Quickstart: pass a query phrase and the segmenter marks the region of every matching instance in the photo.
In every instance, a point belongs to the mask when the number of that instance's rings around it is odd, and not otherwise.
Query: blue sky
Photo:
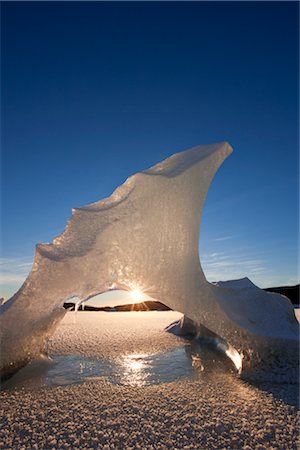
[[[217,174],[210,188],[201,223],[200,256],[207,278],[212,281],[247,276],[261,287],[299,282],[298,201],[299,166],[298,157],[298,62],[298,3],[294,2],[109,2],[18,2],[2,2],[2,260],[2,295],[8,297],[20,286],[30,269],[36,243],[49,241],[63,230],[73,207],[96,201],[107,196],[130,175],[152,165],[173,153],[195,145],[228,140],[235,150]]]

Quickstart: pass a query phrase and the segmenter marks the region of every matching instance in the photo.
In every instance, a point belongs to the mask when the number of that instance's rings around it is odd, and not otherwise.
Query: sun
[[[133,302],[137,302],[141,301],[143,297],[143,293],[138,289],[133,289],[135,290],[130,291],[130,297]]]

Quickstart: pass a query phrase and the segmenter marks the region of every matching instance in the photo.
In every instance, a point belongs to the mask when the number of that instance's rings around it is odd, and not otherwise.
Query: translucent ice
[[[232,150],[228,143],[220,143],[215,145],[199,146],[176,154],[147,170],[129,177],[109,198],[74,210],[64,232],[49,244],[37,244],[32,270],[22,287],[10,300],[1,307],[1,369],[3,373],[22,365],[42,351],[45,342],[64,313],[62,303],[75,296],[82,301],[111,289],[139,290],[163,302],[175,310],[183,312],[199,331],[203,327],[218,336],[233,352],[240,370],[249,375],[262,375],[268,371],[288,373],[293,379],[297,365],[297,345],[298,329],[292,306],[286,297],[264,292],[247,280],[212,285],[206,280],[199,261],[198,249],[200,218],[207,190],[216,171]]]

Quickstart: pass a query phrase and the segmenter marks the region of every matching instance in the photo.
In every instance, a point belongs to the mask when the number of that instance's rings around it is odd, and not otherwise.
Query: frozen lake
[[[113,384],[137,387],[173,382],[183,379],[194,379],[201,378],[207,381],[214,378],[218,374],[230,377],[238,383],[236,369],[231,361],[223,354],[216,350],[213,346],[199,340],[182,338],[165,331],[165,327],[175,320],[180,318],[181,314],[172,311],[162,312],[154,311],[150,312],[120,312],[116,313],[104,312],[68,312],[48,344],[48,356],[44,356],[31,362],[12,377],[1,385],[1,389],[16,389],[21,388],[38,389],[44,386],[63,386],[101,380],[105,380]]]
[[[24,387],[35,389],[45,386],[61,386],[82,383],[86,381],[94,381],[104,378],[111,383],[120,385],[138,387],[175,381],[186,378],[194,378],[201,375],[207,377],[213,376],[217,373],[234,373],[235,369],[229,360],[210,346],[195,341],[191,342],[183,340],[183,346],[174,348],[168,351],[153,354],[141,353],[125,354],[121,356],[109,359],[99,358],[90,358],[78,355],[56,355],[51,358],[43,357],[30,363],[2,385],[2,389],[8,389]]]
[[[0,392],[1,412],[0,449],[15,448],[49,449],[54,448],[149,448],[171,449],[176,448],[205,449],[242,448],[247,450],[256,448],[297,449],[298,423],[297,413],[298,385],[263,383],[254,385],[240,380],[232,371],[231,363],[211,349],[180,338],[163,330],[172,322],[180,318],[181,314],[171,312],[117,313],[79,312],[75,320],[75,313],[68,312],[49,343],[48,349],[53,361],[33,363],[8,381],[13,384]]]

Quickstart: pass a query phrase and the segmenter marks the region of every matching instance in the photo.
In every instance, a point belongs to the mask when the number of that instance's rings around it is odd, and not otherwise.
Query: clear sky
[[[204,271],[210,282],[247,276],[261,287],[299,283],[298,188],[299,171],[298,152],[298,63],[299,6],[297,2],[73,2],[2,2],[2,260],[2,296],[9,297],[21,284],[30,270],[36,242],[48,242],[62,232],[73,207],[93,202],[107,196],[131,174],[147,168],[173,153],[195,145],[227,140],[234,148],[234,153],[227,159],[212,183],[202,217],[200,247],[200,255]]]

